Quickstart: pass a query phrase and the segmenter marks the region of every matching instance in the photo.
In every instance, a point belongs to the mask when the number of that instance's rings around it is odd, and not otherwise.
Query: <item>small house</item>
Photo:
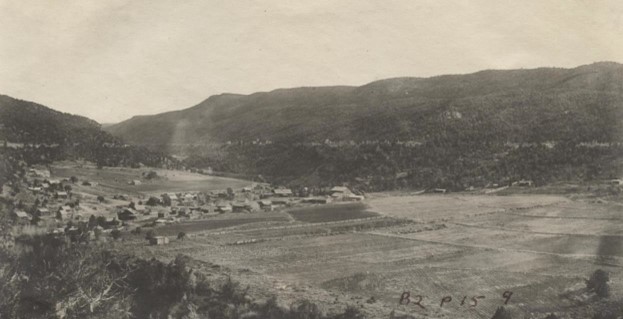
[[[14,212],[13,210],[13,215],[19,223],[27,223],[31,221],[31,217],[24,211],[19,210],[15,210]]]
[[[49,178],[50,176],[50,171],[45,169],[36,169],[32,168],[29,171],[30,176],[39,177]]]
[[[133,185],[135,186],[140,185],[143,183],[139,180],[132,180],[128,182],[129,185]]]
[[[361,195],[349,194],[343,197],[343,199],[347,201],[361,201],[365,199],[365,197]]]
[[[137,218],[137,211],[131,208],[124,208],[123,210],[117,213],[118,219],[122,221],[124,221],[133,220]]]
[[[220,204],[216,206],[216,211],[221,213],[232,212],[233,209],[231,205],[227,204]]]
[[[349,196],[354,195],[350,189],[346,187],[342,186],[336,186],[332,188],[331,188],[329,192],[331,197],[332,198],[336,200],[346,200]]]
[[[517,186],[524,187],[532,187],[533,185],[533,181],[529,180],[521,180],[517,182]]]
[[[336,194],[345,194],[352,193],[349,188],[342,186],[336,186],[332,188],[331,189],[330,191],[331,195]]]
[[[74,210],[71,207],[67,205],[62,205],[64,206],[59,207],[59,211],[63,211],[61,212],[66,213],[68,214],[72,212]]]
[[[306,198],[302,200],[303,203],[314,204],[327,204],[331,202],[331,198],[329,197],[309,197],[311,198]]]
[[[58,191],[60,192],[56,192],[56,197],[60,199],[67,199],[69,197],[67,192],[66,192]]]
[[[177,211],[178,215],[181,216],[187,216],[191,210],[186,207],[179,207]]]
[[[214,211],[214,210],[213,206],[209,205],[204,205],[199,207],[199,210],[204,213],[210,213]]]
[[[247,203],[236,203],[232,204],[232,211],[235,212],[248,212],[252,210],[252,207]]]
[[[264,210],[265,211],[272,211],[274,208],[271,201],[269,200],[260,200],[258,202],[260,209]]]
[[[43,216],[51,214],[50,213],[49,209],[42,207],[38,207],[36,211],[39,216]]]
[[[273,192],[273,196],[280,197],[289,197],[293,196],[293,193],[291,189],[285,188],[275,188],[277,189],[273,189],[272,194]]]
[[[151,238],[150,239],[149,241],[151,245],[164,245],[169,243],[169,238],[165,236],[155,236]]]
[[[134,207],[135,211],[139,213],[143,213],[148,211],[148,209],[145,205],[141,205],[138,204],[134,205]]]
[[[33,192],[33,193],[37,193],[42,191],[42,187],[36,187],[32,186],[34,187],[28,187],[27,189]]]
[[[271,199],[271,202],[273,206],[285,206],[289,204],[289,201],[286,199],[280,199],[276,198],[278,199]]]
[[[447,193],[447,190],[442,188],[437,188],[433,189],[434,194],[435,193],[439,193],[443,194]]]

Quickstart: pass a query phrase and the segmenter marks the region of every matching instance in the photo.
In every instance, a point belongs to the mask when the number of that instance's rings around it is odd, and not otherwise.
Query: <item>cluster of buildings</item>
[[[199,218],[210,214],[267,212],[293,206],[299,204],[325,204],[340,201],[359,201],[364,199],[364,195],[357,195],[347,187],[339,186],[328,189],[325,196],[302,196],[285,187],[275,187],[262,183],[258,183],[238,190],[229,189],[225,191],[199,192],[184,192],[176,193],[172,192],[161,194],[159,198],[152,197],[137,204],[120,207],[117,214],[118,220],[127,221],[138,219],[141,215],[153,217],[157,215],[156,224],[165,224],[173,222],[180,218]]]

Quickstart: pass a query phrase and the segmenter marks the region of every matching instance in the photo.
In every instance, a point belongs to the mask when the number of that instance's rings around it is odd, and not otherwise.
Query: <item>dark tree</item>
[[[162,197],[162,202],[164,206],[171,206],[172,202],[171,199],[168,194],[163,194]]]
[[[153,179],[158,177],[157,173],[154,171],[150,171],[146,174],[145,178],[149,180]]]
[[[150,240],[156,236],[156,234],[154,230],[150,230],[146,232],[145,237],[146,240]]]
[[[112,239],[113,238],[115,240],[119,239],[121,236],[121,231],[120,231],[116,229],[111,232]]]
[[[161,204],[161,202],[159,198],[151,196],[148,200],[147,199],[146,205],[151,206],[156,206]]]
[[[96,217],[93,215],[92,214],[89,218],[88,223],[87,225],[88,229],[92,229],[96,227],[98,224]]]

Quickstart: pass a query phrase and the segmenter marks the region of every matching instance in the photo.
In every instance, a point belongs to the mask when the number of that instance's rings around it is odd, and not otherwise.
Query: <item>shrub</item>
[[[586,287],[589,292],[594,292],[598,296],[602,298],[607,298],[609,295],[609,288],[608,284],[609,280],[609,274],[601,269],[597,269],[586,282]]]
[[[121,238],[121,231],[120,231],[116,229],[114,229],[111,233],[112,238],[116,240],[120,238]]]
[[[500,307],[498,307],[492,318],[493,319],[512,319],[510,312],[502,306]]]
[[[159,198],[151,196],[148,200],[147,199],[146,205],[151,206],[156,206],[161,204],[161,202]]]
[[[154,230],[150,230],[146,232],[145,238],[146,240],[150,240],[156,236],[156,234]]]
[[[156,172],[154,171],[149,171],[145,176],[145,178],[149,180],[152,179],[157,178],[158,176]]]

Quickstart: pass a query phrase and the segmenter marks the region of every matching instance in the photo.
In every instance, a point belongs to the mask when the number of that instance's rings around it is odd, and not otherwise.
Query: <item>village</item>
[[[114,240],[120,238],[122,232],[138,232],[149,229],[156,230],[160,227],[181,222],[204,221],[216,216],[227,214],[259,214],[284,210],[289,208],[320,205],[324,204],[363,201],[366,197],[344,186],[310,190],[306,188],[295,191],[285,187],[276,187],[266,183],[253,183],[238,189],[228,188],[210,191],[197,191],[167,192],[159,194],[125,191],[112,192],[111,186],[80,176],[61,177],[55,176],[45,167],[27,168],[27,174],[23,178],[23,185],[6,185],[2,190],[2,196],[15,199],[16,205],[12,215],[16,222],[30,231],[52,233],[58,235],[65,235],[73,241]],[[129,190],[149,182],[158,175],[153,171],[142,171],[141,177],[125,181]],[[163,236],[154,236],[148,239],[153,244],[169,243],[169,239]]]

